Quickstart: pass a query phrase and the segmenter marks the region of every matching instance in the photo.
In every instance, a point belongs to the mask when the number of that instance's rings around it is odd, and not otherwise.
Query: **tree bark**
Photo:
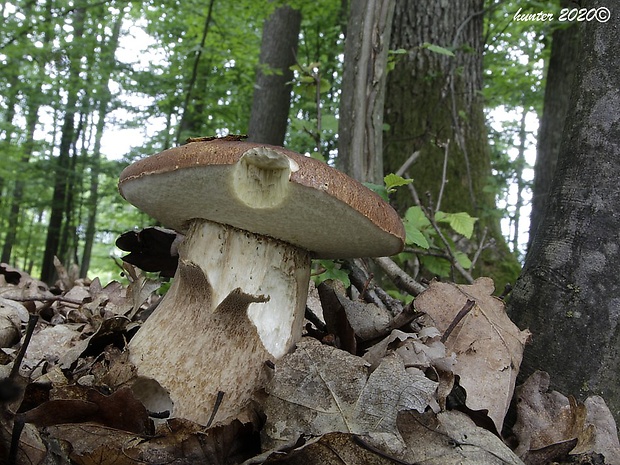
[[[344,67],[340,108],[338,151],[338,162],[340,169],[359,181],[380,184],[383,178],[383,115],[387,70],[387,62],[391,29],[395,0],[352,0],[345,46]]]
[[[77,46],[84,33],[85,8],[76,8],[74,13],[75,17],[74,26],[74,36],[71,51],[70,66],[67,93],[67,99],[58,156],[56,162],[54,185],[49,224],[46,239],[41,272],[41,280],[48,283],[52,282],[55,276],[55,270],[53,262],[54,256],[65,251],[59,249],[65,212],[68,181],[68,177],[70,173],[70,151],[74,142],[75,128],[74,120],[77,110],[81,51],[77,50]]]
[[[101,173],[101,145],[103,133],[105,126],[105,119],[109,110],[109,105],[112,97],[108,86],[112,73],[116,66],[115,53],[118,46],[123,17],[122,13],[113,21],[112,34],[107,43],[102,48],[107,52],[102,64],[104,72],[100,79],[100,98],[97,112],[98,116],[96,128],[96,134],[91,161],[90,160],[91,174],[90,191],[87,203],[88,209],[84,248],[80,268],[80,277],[85,278],[89,269],[96,230],[96,224],[99,196],[99,177]]]
[[[528,245],[529,250],[545,210],[549,190],[556,165],[567,113],[569,106],[577,60],[574,59],[578,52],[579,40],[579,29],[575,24],[569,27],[557,29],[553,32],[551,40],[551,51],[547,73],[542,116],[539,129],[536,160],[534,168],[534,179],[532,189],[532,208],[530,216],[530,227]]]
[[[549,194],[547,208],[534,239],[521,276],[512,294],[508,310],[521,327],[529,327],[533,334],[533,342],[525,351],[521,376],[527,376],[536,369],[543,369],[550,373],[554,389],[582,398],[593,394],[602,395],[618,421],[620,417],[620,358],[618,354],[620,347],[620,246],[618,242],[620,227],[620,162],[620,56],[617,52],[617,45],[620,41],[620,8],[612,5],[609,22],[586,22],[581,56],[576,61],[578,65],[573,94],[562,139],[556,170]],[[610,5],[603,2],[592,2],[582,6],[589,9]]]
[[[413,153],[419,151],[419,157],[408,171],[421,198],[428,192],[435,202],[443,188],[441,210],[448,212],[466,212],[480,218],[476,227],[479,237],[487,230],[487,239],[492,238],[496,246],[483,252],[476,269],[477,274],[492,276],[499,287],[515,280],[520,269],[517,260],[511,255],[497,219],[494,195],[486,190],[487,179],[492,175],[482,96],[483,0],[465,0],[454,2],[431,0],[403,0],[396,3],[392,31],[391,50],[400,50],[395,67],[388,75],[385,111],[385,122],[390,125],[384,138],[384,159],[385,173],[397,172]],[[397,207],[402,212],[413,203],[407,189],[396,192]],[[448,143],[448,156],[445,182],[442,183],[445,147]],[[454,57],[432,50],[432,45],[453,51]]]
[[[296,58],[301,21],[301,12],[285,5],[276,9],[264,24],[259,63],[248,131],[249,141],[278,145],[283,145],[287,127],[292,87],[293,71],[289,68],[296,63]]]

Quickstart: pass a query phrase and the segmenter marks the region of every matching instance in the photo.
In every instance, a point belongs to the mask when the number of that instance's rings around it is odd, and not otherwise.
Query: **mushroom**
[[[301,336],[312,258],[340,258],[385,256],[399,253],[404,245],[404,229],[398,214],[376,194],[351,178],[321,162],[279,147],[234,140],[216,139],[188,143],[135,162],[120,174],[119,191],[124,198],[168,227],[186,235],[179,247],[179,264],[173,284],[156,310],[141,327],[129,344],[130,359],[137,367],[138,377],[132,388],[150,410],[171,410],[172,416],[185,418],[203,425],[228,422],[250,405],[253,394],[264,382],[265,362],[277,360],[292,349]]]

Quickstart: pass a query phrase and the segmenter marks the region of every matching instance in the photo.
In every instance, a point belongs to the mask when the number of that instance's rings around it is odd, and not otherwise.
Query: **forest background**
[[[284,2],[242,1],[86,2],[25,0],[0,3],[3,22],[0,32],[0,226],[1,260],[51,281],[51,260],[55,254],[66,264],[77,263],[83,276],[99,277],[104,281],[118,277],[120,271],[111,258],[122,255],[113,243],[122,232],[154,224],[152,220],[129,205],[117,193],[118,174],[129,162],[181,143],[189,136],[247,134],[257,78],[281,74],[292,90],[284,143],[288,148],[338,164],[338,138],[341,107],[345,45],[349,17],[347,1],[287,2],[299,21],[293,65],[283,73],[260,62],[263,24]],[[502,223],[503,238],[510,249],[513,282],[526,249],[537,127],[541,117],[552,33],[571,24],[545,21],[514,21],[518,12],[560,12],[558,2],[486,1],[479,12],[484,18],[482,76],[486,125],[477,131],[489,140],[490,170],[477,176],[483,192],[493,196],[497,208],[467,212],[472,216],[489,216]],[[422,52],[448,62],[470,52],[455,43],[424,43],[408,50],[397,44],[393,34],[387,58],[388,74],[393,74],[403,60]],[[384,145],[398,137],[387,116],[382,126]],[[384,164],[394,173],[401,164],[392,152],[384,154]],[[426,258],[426,267],[437,275],[447,271],[442,267]],[[434,79],[432,72],[409,82],[411,86]],[[416,186],[420,164],[417,160],[411,169]],[[437,1],[447,12],[459,3]],[[466,108],[457,110],[463,120],[471,119]],[[386,116],[392,87],[388,84],[386,94]],[[456,213],[459,207],[446,206],[444,210]],[[432,142],[438,146],[447,142],[438,138]],[[439,189],[441,175],[432,181]],[[443,151],[434,157],[443,161]],[[561,113],[547,117],[561,119]],[[430,89],[420,86],[420,94]]]

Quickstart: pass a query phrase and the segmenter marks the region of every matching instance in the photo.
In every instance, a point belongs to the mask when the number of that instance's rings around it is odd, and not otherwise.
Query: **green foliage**
[[[450,50],[443,47],[426,42],[419,48],[427,49],[432,52],[451,57],[455,56],[453,52]]]
[[[314,268],[319,270],[311,276],[316,285],[328,280],[336,280],[342,282],[347,289],[350,285],[349,272],[341,268],[340,264],[336,261],[332,260],[314,260],[315,265]]]

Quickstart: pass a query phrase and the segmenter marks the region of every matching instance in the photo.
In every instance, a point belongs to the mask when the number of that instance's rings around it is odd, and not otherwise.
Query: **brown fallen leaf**
[[[79,465],[116,465],[161,464],[190,465],[198,464],[223,465],[238,463],[257,454],[259,450],[258,438],[251,425],[244,425],[236,421],[229,425],[212,428],[206,431],[197,424],[180,420],[171,420],[159,429],[154,436],[148,437],[93,424],[72,424],[53,426],[46,429],[48,435],[55,440],[71,444],[69,457],[72,463]]]
[[[428,289],[419,295],[414,302],[416,309],[429,315],[438,329],[445,333],[468,300],[474,301],[475,305],[456,325],[445,341],[446,349],[456,352],[457,362],[454,368],[454,373],[460,376],[460,383],[467,393],[467,406],[473,410],[487,410],[498,431],[501,431],[504,418],[511,401],[516,379],[522,359],[524,346],[530,335],[529,331],[522,331],[507,317],[503,301],[492,296],[494,289],[493,281],[489,278],[478,278],[473,285],[457,285],[450,283],[432,282]]]
[[[466,415],[457,411],[442,412],[436,415],[429,411],[422,414],[410,411],[401,413],[398,419],[398,428],[407,447],[400,458],[406,463],[420,463],[431,465],[522,465],[523,463],[498,437],[487,430],[479,427]]]
[[[45,427],[69,423],[97,423],[112,428],[139,434],[143,434],[149,431],[149,422],[146,410],[142,404],[136,400],[130,388],[123,388],[106,397],[94,389],[85,390],[85,399],[53,399],[17,416],[25,423],[32,423],[39,427]]]
[[[396,418],[399,411],[412,409],[423,411],[432,399],[437,383],[430,380],[419,370],[406,370],[401,358],[393,354],[385,358],[371,374],[366,362],[361,358],[311,339],[305,339],[299,343],[296,350],[279,361],[273,378],[267,388],[268,395],[265,405],[267,420],[264,430],[269,437],[277,441],[289,441],[303,434],[318,436],[332,432],[342,432],[360,434],[375,432],[397,433]]]
[[[595,396],[586,399],[585,403],[578,402],[571,396],[567,397],[560,393],[549,389],[550,379],[546,372],[536,371],[516,390],[517,408],[517,421],[513,428],[513,432],[519,440],[519,444],[515,452],[528,462],[535,462],[532,458],[537,456],[555,446],[573,441],[573,446],[569,451],[573,454],[601,453],[605,455],[606,463],[620,463],[620,446],[614,419],[601,397]]]

